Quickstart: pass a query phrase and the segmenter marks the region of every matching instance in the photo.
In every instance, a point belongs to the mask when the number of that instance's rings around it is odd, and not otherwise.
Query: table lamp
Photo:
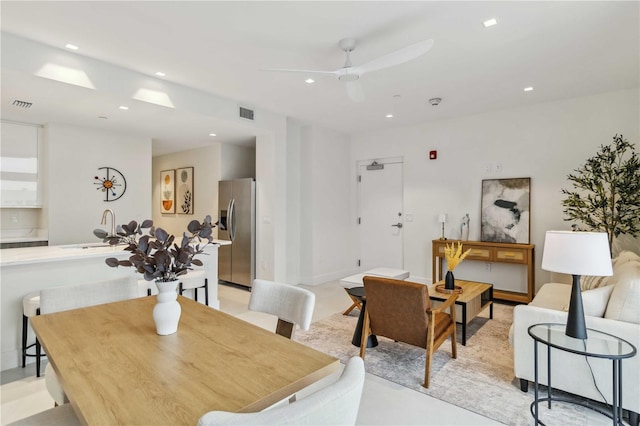
[[[560,273],[571,274],[573,278],[567,322],[565,334],[571,337],[584,340],[587,336],[580,284],[580,275],[603,276],[609,276],[613,273],[607,233],[594,232],[546,231],[542,263],[542,269]]]
[[[438,221],[441,223],[442,227],[442,235],[440,239],[441,240],[446,240],[445,236],[444,235],[444,227],[447,220],[447,214],[441,213],[440,213],[438,217]]]

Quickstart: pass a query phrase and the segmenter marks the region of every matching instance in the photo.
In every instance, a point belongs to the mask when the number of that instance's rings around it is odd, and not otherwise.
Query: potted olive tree
[[[591,230],[607,232],[609,241],[609,247],[611,251],[614,238],[622,234],[628,234],[635,237],[640,234],[640,160],[632,144],[625,140],[621,134],[613,136],[613,142],[609,145],[602,145],[596,155],[586,160],[585,164],[568,175],[568,180],[573,183],[573,190],[562,189],[562,193],[567,196],[562,202],[566,221],[578,221]]]

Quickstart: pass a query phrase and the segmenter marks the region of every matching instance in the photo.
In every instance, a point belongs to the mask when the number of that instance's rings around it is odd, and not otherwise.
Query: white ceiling
[[[163,79],[236,101],[250,107],[264,109],[348,133],[370,131],[391,126],[406,125],[640,86],[640,3],[635,1],[617,2],[527,1],[413,2],[390,1],[318,2],[184,2],[115,2],[77,1],[2,2],[1,30],[62,49],[69,42],[80,46],[78,53],[151,76],[159,70],[167,74]],[[165,118],[129,110],[127,119],[117,120],[117,111],[108,112],[110,120],[96,119],[107,112],[95,110],[110,96],[2,69],[2,118],[34,122],[59,121],[144,134],[154,139],[154,155],[210,143],[211,118],[169,109]],[[336,44],[343,37],[355,37],[359,42],[352,56],[354,66],[429,37],[436,41],[430,52],[410,62],[366,75],[361,80],[367,99],[361,103],[350,102],[342,83],[329,77],[315,77],[315,84],[305,84],[305,74],[264,72],[261,68],[288,68],[334,70],[343,66],[344,54]],[[216,132],[220,142],[251,143],[253,135],[220,120]],[[7,110],[7,101],[35,96],[35,90],[49,94],[39,101],[39,113]],[[84,106],[68,111],[62,104],[69,99]],[[483,20],[496,17],[499,25],[484,29]],[[428,98],[443,97],[440,106],[430,106]],[[394,113],[394,119],[385,119],[386,113]],[[527,85],[535,88],[530,92],[522,91]]]

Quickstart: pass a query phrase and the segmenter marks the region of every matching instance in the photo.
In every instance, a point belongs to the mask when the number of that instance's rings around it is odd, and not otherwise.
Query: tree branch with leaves
[[[609,241],[609,246],[611,251],[614,238],[622,234],[628,234],[634,236],[640,235],[640,160],[632,144],[625,140],[621,134],[613,136],[613,142],[609,145],[602,145],[594,157],[587,159],[585,164],[568,175],[568,180],[573,183],[574,190],[562,189],[562,193],[567,196],[562,202],[566,221],[579,221],[591,230],[607,232]]]

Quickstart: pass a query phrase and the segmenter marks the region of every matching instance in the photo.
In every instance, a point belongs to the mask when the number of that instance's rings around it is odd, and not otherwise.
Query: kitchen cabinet
[[[1,122],[0,152],[0,207],[31,208],[42,206],[41,193],[39,182],[41,166],[41,127],[32,125],[9,122]]]
[[[498,299],[515,302],[528,303],[533,299],[535,282],[534,277],[534,250],[535,246],[532,244],[517,244],[490,242],[468,241],[446,240],[432,240],[432,282],[435,283],[443,279],[442,262],[445,256],[445,248],[447,244],[462,243],[462,251],[471,250],[465,261],[480,261],[487,262],[517,264],[521,265],[527,269],[527,292],[525,293],[497,289],[494,287],[493,293],[494,299]]]

